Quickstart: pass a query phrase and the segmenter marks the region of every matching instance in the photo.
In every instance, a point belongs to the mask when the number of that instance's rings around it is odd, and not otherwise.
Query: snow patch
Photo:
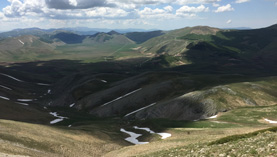
[[[150,107],[156,104],[157,103],[153,103],[147,106],[134,111],[125,115],[124,117],[126,117],[133,114],[145,109]]]
[[[277,124],[277,121],[270,120],[268,119],[263,119],[266,121],[272,124]]]
[[[6,100],[10,100],[10,99],[6,97],[0,96],[0,98]]]
[[[156,133],[155,132],[151,130],[149,129],[151,128],[140,128],[136,126],[132,127],[135,129],[144,130],[152,134]]]
[[[16,81],[21,82],[25,82],[23,81],[9,75],[2,73],[0,73],[0,75],[2,75],[10,78]]]
[[[49,114],[53,115],[55,117],[59,119],[56,119],[50,122],[50,124],[54,124],[62,121],[65,119],[69,119],[66,117],[60,116],[56,113],[58,112],[50,112]]]
[[[30,105],[26,103],[16,102],[18,104],[26,106],[28,106]]]
[[[71,108],[76,104],[74,103],[70,105],[70,109]]]
[[[32,102],[34,100],[32,99],[17,99],[17,101],[26,102]]]
[[[156,133],[161,136],[162,136],[162,139],[165,139],[172,136],[170,133]]]
[[[147,144],[150,142],[139,142],[137,138],[143,135],[139,134],[138,134],[128,131],[124,130],[126,129],[121,128],[120,131],[126,133],[130,135],[130,137],[124,139],[127,141],[136,145]]]
[[[105,80],[101,80],[101,82],[106,83],[108,82]]]
[[[52,86],[49,84],[39,83],[35,83],[38,85],[45,86]]]
[[[102,107],[114,102],[128,96],[132,94],[141,90],[143,88],[140,88],[138,89],[126,94],[115,99],[100,106]]]
[[[217,118],[218,115],[213,115],[215,116],[208,117],[208,119],[212,119]]]
[[[2,85],[0,85],[0,87],[1,87],[8,90],[12,90],[12,89]]]
[[[170,133],[156,133],[149,128],[141,128],[136,126],[132,127],[135,129],[144,130],[152,134],[156,134],[160,135],[162,139],[165,139],[172,136]]]
[[[19,38],[18,41],[23,45],[26,43],[22,42]]]

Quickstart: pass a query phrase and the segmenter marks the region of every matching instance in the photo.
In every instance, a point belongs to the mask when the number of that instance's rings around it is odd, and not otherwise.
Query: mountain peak
[[[216,31],[217,33],[220,29],[207,26],[194,26],[196,27],[191,27],[190,33],[196,34],[200,34],[204,35],[209,34],[216,34]]]
[[[119,35],[121,34],[117,32],[113,30],[111,31],[106,34],[113,35]]]

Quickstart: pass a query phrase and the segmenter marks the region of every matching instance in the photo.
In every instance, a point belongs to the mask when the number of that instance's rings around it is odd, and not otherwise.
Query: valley
[[[218,155],[223,154],[236,156],[240,153],[250,156],[255,154],[268,156],[276,154],[276,142],[277,100],[277,58],[276,54],[277,24],[266,28],[247,30],[227,30],[203,26],[190,27],[169,31],[159,31],[119,33],[115,31],[101,32],[91,35],[83,35],[65,30],[49,32],[40,31],[13,37],[3,37],[0,42],[0,154],[28,156],[164,156],[172,155],[179,156]],[[238,146],[252,142],[253,148],[242,148]],[[216,147],[222,147],[224,152],[220,152]],[[238,148],[239,152],[231,151]]]

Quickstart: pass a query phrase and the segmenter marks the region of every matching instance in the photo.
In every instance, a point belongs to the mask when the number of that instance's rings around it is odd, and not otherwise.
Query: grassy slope
[[[166,150],[144,156],[176,156],[174,157],[191,156],[235,156],[273,156],[277,153],[276,148],[276,142],[277,138],[276,127],[273,129],[266,129],[274,131],[270,131],[264,132],[264,130],[253,133],[244,134],[240,135],[231,136],[229,137],[234,139],[224,144],[215,144],[211,145],[206,143],[201,143],[180,147],[175,148]],[[239,139],[235,139],[235,137],[239,137]],[[225,137],[221,139],[226,139]]]
[[[276,120],[277,106],[275,106],[243,108],[220,114],[217,118],[213,119],[199,121],[195,122],[159,120],[154,120],[150,122],[143,122],[139,124],[134,124],[132,125],[146,126],[151,127],[153,131],[167,132],[172,134],[173,136],[165,140],[157,140],[149,144],[136,146],[126,147],[119,150],[110,152],[105,156],[170,156],[196,156],[203,155],[207,156],[214,155],[218,156],[220,154],[230,155],[247,154],[251,155],[254,152],[251,150],[262,150],[258,153],[261,155],[274,154],[276,151],[276,145],[272,143],[276,137],[276,133],[270,133],[266,132],[261,134],[252,133],[252,132],[271,127],[276,126],[276,124],[270,124],[262,118],[266,118]],[[218,141],[223,141],[227,135],[233,138],[228,138],[230,142],[220,145],[216,144],[211,146],[209,142]],[[270,144],[274,146],[269,149],[266,146]],[[239,151],[232,152],[232,149],[235,149]],[[250,135],[240,136],[247,133]],[[230,136],[232,135],[239,135],[237,136]],[[146,138],[141,138],[145,140]],[[246,112],[246,114],[242,114]]]
[[[107,121],[91,122],[87,121],[81,125],[76,124],[69,128],[65,126],[56,127],[52,126],[33,124],[4,120],[0,120],[0,152],[10,154],[17,155],[40,156],[101,156],[109,151],[117,149],[121,147],[127,143],[122,140],[120,140],[122,137],[118,131],[119,129],[114,121]]]

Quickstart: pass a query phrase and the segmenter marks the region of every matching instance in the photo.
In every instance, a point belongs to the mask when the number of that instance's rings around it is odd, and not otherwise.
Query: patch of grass
[[[266,129],[257,131],[251,133],[245,134],[236,135],[228,136],[212,142],[207,145],[209,145],[222,144],[233,141],[240,140],[244,138],[249,138],[268,131],[271,132],[277,132],[277,127],[273,127],[273,128]]]

